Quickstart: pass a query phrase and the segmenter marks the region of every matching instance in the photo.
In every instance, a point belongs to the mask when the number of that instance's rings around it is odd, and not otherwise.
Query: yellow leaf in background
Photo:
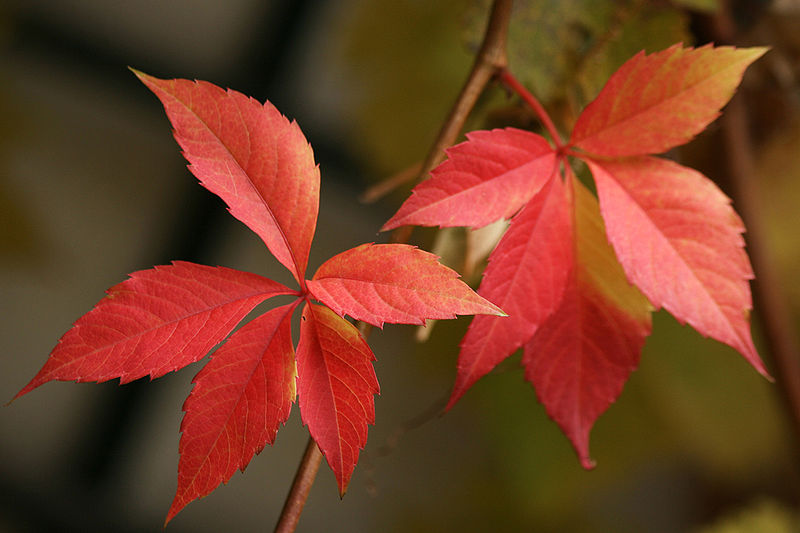
[[[785,507],[772,500],[763,500],[752,503],[735,514],[726,516],[721,519],[714,525],[697,530],[697,533],[752,533],[756,532],[783,533],[795,533],[800,530],[800,517]]]

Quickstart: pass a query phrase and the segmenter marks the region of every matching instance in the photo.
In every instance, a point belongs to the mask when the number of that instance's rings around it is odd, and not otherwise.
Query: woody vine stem
[[[765,237],[762,217],[757,205],[758,190],[753,142],[749,134],[748,113],[743,95],[738,94],[731,102],[721,120],[721,139],[727,164],[725,180],[730,194],[748,229],[748,250],[756,277],[752,288],[757,310],[763,329],[762,333],[766,349],[772,361],[778,390],[784,405],[789,423],[793,430],[795,447],[800,446],[800,342],[790,319],[791,315],[780,286],[780,282],[773,266],[775,262],[765,244]],[[713,39],[723,44],[735,44],[737,40],[736,29],[728,2],[722,2],[721,10],[710,20],[710,32]]]

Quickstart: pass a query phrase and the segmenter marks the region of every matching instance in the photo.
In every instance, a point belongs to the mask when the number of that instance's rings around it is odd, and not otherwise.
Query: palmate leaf
[[[439,263],[436,256],[412,246],[396,244],[364,244],[332,257],[322,265],[307,284],[311,294],[340,315],[347,315],[382,328],[384,322],[412,324],[424,324],[426,319],[449,319],[468,314],[487,314],[502,315],[503,311],[475,293],[463,282],[458,279],[458,273]]]
[[[178,79],[162,80],[134,71],[139,78],[161,101],[174,129],[174,135],[189,163],[189,168],[204,186],[224,200],[232,214],[259,235],[281,264],[291,271],[296,280],[302,284],[317,220],[319,192],[319,171],[314,161],[312,150],[297,124],[289,121],[268,101],[263,104],[236,91],[222,89],[207,82]]]
[[[185,415],[181,427],[182,435],[179,447],[180,457],[176,495],[166,518],[167,523],[189,502],[209,494],[221,483],[228,481],[238,468],[243,471],[253,456],[261,451],[267,443],[272,444],[280,425],[287,420],[296,394],[295,354],[291,336],[291,317],[297,303],[293,303],[273,309],[254,319],[233,334],[227,342],[215,352],[211,359],[194,379],[195,386],[184,404]]]
[[[326,307],[308,303],[303,310],[297,354],[299,403],[303,423],[307,425],[310,433],[324,455],[337,480],[340,495],[344,495],[359,455],[367,440],[367,425],[374,423],[375,410],[373,396],[380,391],[372,363],[375,358],[367,343],[353,325]]]
[[[373,397],[379,390],[372,364],[374,356],[356,328],[342,317],[345,313],[380,326],[386,322],[423,323],[427,318],[446,319],[461,314],[487,313],[502,315],[502,311],[479,296],[431,254],[406,245],[362,245],[328,260],[306,285],[305,273],[318,212],[319,174],[311,150],[298,126],[284,118],[273,106],[202,81],[161,80],[135,72],[161,100],[193,173],[206,187],[226,201],[232,214],[258,234],[278,260],[291,271],[301,288],[297,291],[255,274],[182,262],[134,273],[115,288],[63,336],[42,369],[17,397],[50,380],[103,381],[119,377],[123,383],[149,375],[152,379],[197,361],[222,342],[255,306],[274,295],[292,295],[296,300],[253,319],[228,339],[195,378],[195,386],[184,405],[177,492],[167,515],[167,523],[192,500],[205,496],[247,464],[267,444],[273,442],[279,426],[286,421],[297,391],[302,419],[330,465],[343,495],[367,437],[367,425],[374,423]],[[290,325],[293,309],[305,302],[296,354],[293,346]],[[315,298],[335,309],[310,303]]]
[[[129,279],[109,289],[106,296],[88,313],[81,317],[60,340],[43,367],[25,388],[18,393],[18,397],[51,380],[100,382],[116,378],[125,383],[148,375],[155,378],[199,360],[226,337],[231,331],[256,305],[273,296],[297,293],[278,283],[258,275],[221,267],[212,267],[185,262],[175,262],[171,265],[131,273]]]
[[[599,415],[616,399],[637,361],[645,338],[650,332],[650,309],[663,307],[701,332],[737,349],[760,373],[769,376],[754,347],[749,326],[751,268],[743,247],[742,224],[723,194],[701,174],[674,163],[648,156],[687,142],[716,118],[735,90],[747,66],[764,53],[764,48],[744,49],[705,46],[696,50],[676,45],[664,51],[632,58],[613,75],[596,99],[581,113],[568,143],[546,150],[539,136],[517,130],[495,130],[468,134],[468,141],[448,151],[448,160],[432,172],[433,178],[420,184],[386,226],[483,224],[512,215],[511,226],[492,254],[478,293],[504,309],[509,317],[475,316],[461,344],[456,381],[448,409],[482,376],[522,345],[525,370],[546,410],[571,440],[584,466],[591,466],[588,442],[590,429]],[[567,156],[585,159],[596,181],[604,227],[594,197],[572,177]],[[576,192],[572,202],[566,202],[560,179]],[[509,138],[528,150],[510,150]],[[544,185],[553,172],[558,174],[552,184]]]

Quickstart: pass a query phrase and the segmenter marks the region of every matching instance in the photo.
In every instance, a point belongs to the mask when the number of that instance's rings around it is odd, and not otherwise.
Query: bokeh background
[[[470,67],[488,9],[486,1],[136,0],[17,0],[0,5],[0,399],[9,400],[39,369],[60,335],[129,272],[178,259],[232,267],[290,281],[256,236],[227,214],[221,201],[200,187],[186,169],[160,105],[127,69],[128,65],[160,77],[200,78],[273,102],[284,114],[298,121],[315,150],[322,173],[321,212],[310,268],[349,246],[388,238],[376,232],[408,193],[408,186],[370,205],[357,200],[366,188],[422,160]],[[514,357],[478,383],[447,416],[437,414],[453,383],[458,342],[470,319],[437,323],[427,344],[417,344],[413,327],[391,326],[370,336],[382,391],[376,400],[377,418],[346,496],[340,501],[333,476],[323,464],[297,531],[317,531],[762,532],[799,532],[800,448],[777,386],[767,383],[732,350],[704,338],[659,312],[640,364],[617,403],[599,419],[591,438],[596,470],[582,471],[567,440],[545,414]],[[510,67],[542,100],[564,132],[616,67],[638,50],[657,51],[675,42],[704,43],[722,35],[740,45],[769,45],[773,50],[749,71],[743,86],[756,161],[753,204],[792,332],[797,330],[800,307],[800,218],[800,1],[518,0],[510,33]],[[90,384],[50,383],[0,410],[0,532],[159,531],[175,490],[181,405],[202,362],[152,382]],[[264,531],[273,528],[308,438],[296,408],[275,442],[211,496],[191,504],[169,524],[168,531]],[[538,126],[516,101],[494,87],[481,99],[469,127]],[[689,146],[671,155],[725,181],[718,123]],[[770,363],[757,308],[754,331],[765,358]],[[435,233],[419,231],[415,242],[431,248]],[[456,232],[445,239],[441,251],[463,236]]]

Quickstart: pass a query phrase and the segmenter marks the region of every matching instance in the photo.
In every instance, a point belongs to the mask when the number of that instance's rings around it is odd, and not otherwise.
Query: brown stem
[[[754,297],[757,303],[756,307],[761,319],[766,347],[772,358],[777,385],[787,409],[798,442],[800,442],[800,354],[797,337],[790,319],[790,314],[786,301],[781,295],[779,282],[767,247],[762,222],[756,203],[758,192],[752,144],[748,134],[747,112],[741,97],[735,97],[726,109],[722,122],[722,133],[728,165],[728,176],[730,180],[730,194],[747,227],[748,249],[756,276],[753,286]]]
[[[420,178],[426,176],[443,158],[445,149],[454,143],[475,103],[492,78],[504,69],[507,63],[506,54],[506,43],[508,26],[511,14],[512,0],[494,0],[483,41],[469,76],[421,167]],[[322,459],[322,455],[313,439],[309,437],[309,442],[299,467],[277,525],[275,529],[275,533],[289,533],[294,532],[304,505]],[[394,242],[408,242],[411,234],[410,226],[393,231],[391,239]],[[361,323],[358,327],[366,339],[371,329],[369,325]]]
[[[794,434],[796,444],[800,444],[800,343],[790,319],[791,314],[786,300],[782,297],[778,277],[773,266],[774,262],[766,245],[765,233],[757,200],[759,192],[753,145],[749,132],[749,122],[742,94],[737,94],[726,108],[721,120],[721,130],[727,164],[727,176],[731,197],[747,228],[748,250],[756,277],[753,284],[753,294],[762,327],[766,348],[772,359],[778,390],[785,406]],[[722,44],[735,44],[737,29],[730,11],[729,2],[722,2],[719,10],[709,21],[710,31],[715,41]]]
[[[402,185],[417,178],[420,174],[422,167],[422,163],[418,162],[390,177],[368,188],[361,196],[359,200],[364,203],[372,203],[380,199],[393,191]]]
[[[274,531],[278,533],[289,533],[294,532],[314,481],[323,456],[313,438],[309,437],[307,446],[303,457],[299,466],[279,519]]]

